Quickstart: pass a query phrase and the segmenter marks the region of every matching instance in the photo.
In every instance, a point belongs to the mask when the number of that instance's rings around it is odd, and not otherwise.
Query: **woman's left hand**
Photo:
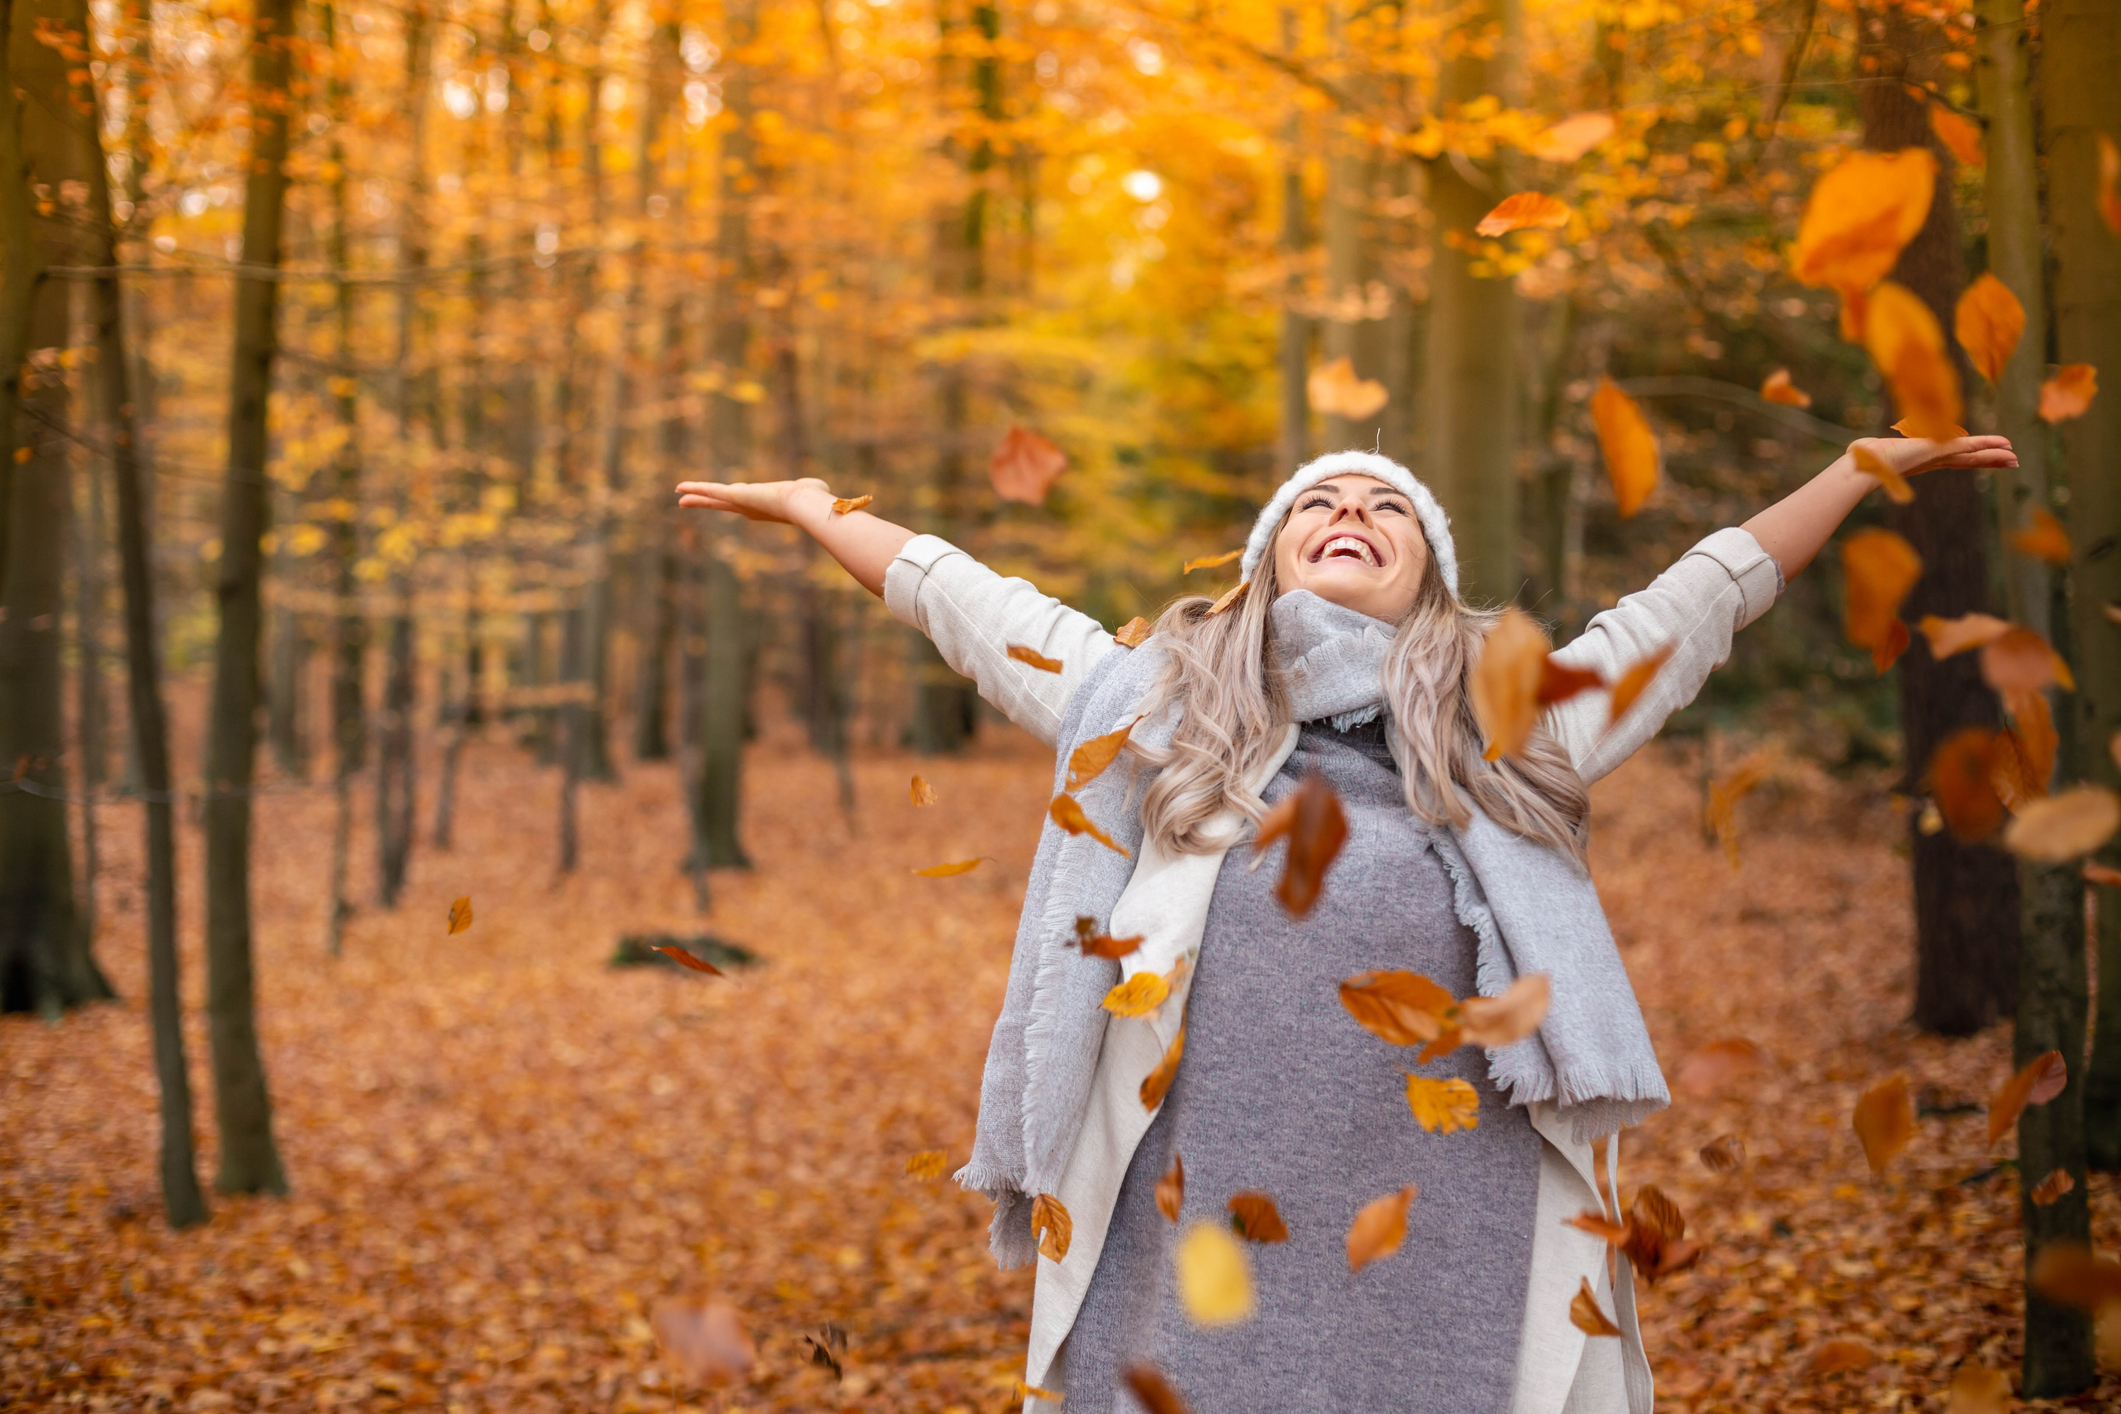
[[[1936,440],[1908,437],[1864,438],[1850,444],[1851,455],[1860,447],[1866,449],[1903,477],[1943,468],[2012,468],[2019,463],[2008,437],[1998,435],[1978,435]]]

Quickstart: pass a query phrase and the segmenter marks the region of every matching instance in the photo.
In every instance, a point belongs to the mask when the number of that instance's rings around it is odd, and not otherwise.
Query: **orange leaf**
[[[1006,648],[1006,656],[1041,671],[1057,674],[1063,672],[1064,664],[1058,660],[1048,658],[1027,646],[1011,644]]]
[[[1151,625],[1144,617],[1136,616],[1118,630],[1113,636],[1117,643],[1126,648],[1137,648],[1150,637],[1153,630]]]
[[[1242,558],[1244,551],[1241,547],[1220,554],[1186,560],[1182,567],[1182,574],[1189,574],[1197,569],[1216,568]]]
[[[1569,1311],[1571,1323],[1590,1337],[1619,1337],[1624,1333],[1600,1308],[1587,1278],[1582,1278],[1579,1290],[1571,1300]]]
[[[1834,1339],[1826,1342],[1816,1349],[1806,1363],[1804,1372],[1808,1375],[1822,1375],[1866,1369],[1876,1363],[1876,1355],[1870,1347],[1861,1342],[1849,1339]]]
[[[2072,546],[2068,533],[2056,517],[2043,508],[2035,506],[2031,511],[2032,525],[2010,532],[2006,541],[2013,550],[2055,565],[2065,565],[2071,560]]]
[[[1586,1210],[1575,1217],[1564,1220],[1566,1224],[1596,1236],[1613,1246],[1620,1246],[1628,1240],[1632,1232],[1632,1224],[1625,1222],[1615,1221],[1600,1210]]]
[[[1962,406],[1958,376],[1947,354],[1942,328],[1926,303],[1908,288],[1886,280],[1870,291],[1864,334],[1864,345],[1887,383],[1910,435],[1939,441],[1959,435]]]
[[[832,505],[834,515],[843,515],[863,509],[872,503],[874,498],[870,494],[852,498],[836,498]]]
[[[448,913],[447,926],[447,934],[452,935],[468,930],[473,921],[473,912],[470,896],[462,896],[454,901]]]
[[[1976,369],[1992,383],[1999,381],[2024,331],[2026,314],[2018,297],[1992,273],[1984,273],[1961,294],[1955,309],[1954,333]]]
[[[2048,795],[2059,741],[2045,693],[2034,691],[2005,694],[2005,706],[2015,724],[2002,735],[1993,758],[1995,785],[2005,805],[2013,810],[2021,810],[2028,802]]]
[[[1130,1018],[1145,1016],[1159,1008],[1169,996],[1169,984],[1163,976],[1153,972],[1143,971],[1110,989],[1102,1001],[1103,1008],[1117,1016]]]
[[[1066,455],[1051,440],[1020,426],[1013,426],[1004,437],[990,460],[990,482],[1000,499],[1036,506],[1041,504],[1055,479],[1066,469]]]
[[[1088,818],[1079,803],[1070,794],[1062,793],[1054,798],[1049,807],[1049,815],[1055,824],[1070,834],[1086,835],[1125,857],[1130,857],[1128,851]]]
[[[2013,854],[2040,862],[2062,863],[2097,850],[2121,828],[2121,798],[2102,786],[2078,786],[2023,804],[2005,831],[2003,844]]]
[[[2009,632],[2012,626],[2005,620],[1977,612],[1949,620],[1933,615],[1922,617],[1917,626],[1928,641],[1932,657],[1944,659],[1971,648],[1983,647]]]
[[[1057,1263],[1064,1259],[1072,1240],[1072,1218],[1063,1204],[1052,1195],[1041,1193],[1035,1197],[1030,1218],[1031,1233],[1036,1240],[1040,1254]]]
[[[1658,441],[1636,403],[1608,378],[1602,379],[1591,400],[1590,409],[1621,518],[1632,518],[1656,486],[1660,475]]]
[[[2082,877],[2089,883],[2106,887],[2121,886],[2121,870],[2089,860],[2084,863],[2081,871]]]
[[[2108,134],[2102,132],[2095,135],[2098,161],[2097,202],[2102,219],[2117,236],[2121,236],[2121,149],[2117,149],[2115,142]]]
[[[1851,447],[1852,462],[1858,471],[1880,482],[1890,500],[1900,504],[1912,502],[1916,494],[1904,476],[1863,442],[1858,442]]]
[[[1486,760],[1521,753],[1538,718],[1538,694],[1545,677],[1549,640],[1531,617],[1513,607],[1506,609],[1489,632],[1474,667],[1470,687],[1475,716],[1488,741]]]
[[[1875,670],[1881,674],[1893,665],[1906,650],[1911,640],[1909,631],[1905,623],[1896,619],[1888,626],[1886,638],[1883,642],[1873,647],[1872,654]]]
[[[693,1383],[711,1386],[729,1385],[748,1375],[756,1358],[752,1344],[735,1309],[722,1303],[659,1303],[649,1321],[660,1347]]]
[[[1308,401],[1313,410],[1323,415],[1359,420],[1369,418],[1383,407],[1389,399],[1389,393],[1384,384],[1375,380],[1359,378],[1349,357],[1343,356],[1327,363],[1312,371],[1307,380],[1306,389]]]
[[[1936,747],[1927,770],[1927,788],[1955,838],[1969,843],[1989,837],[2002,825],[2006,810],[1994,785],[2000,734],[1985,728],[1969,727],[1955,731]]]
[[[1890,644],[1899,607],[1922,573],[1922,561],[1912,545],[1894,532],[1868,528],[1849,535],[1843,542],[1845,632],[1851,643],[1877,651]]]
[[[1351,1271],[1358,1271],[1369,1263],[1397,1252],[1406,1236],[1406,1217],[1410,1204],[1418,1194],[1418,1188],[1411,1185],[1394,1193],[1385,1195],[1368,1203],[1358,1212],[1346,1235],[1346,1250]]]
[[[1249,586],[1249,580],[1243,580],[1226,592],[1212,604],[1206,616],[1219,615],[1234,606],[1245,594]]]
[[[942,1176],[948,1169],[948,1151],[935,1150],[916,1153],[907,1159],[904,1170],[906,1174],[925,1180],[931,1180]]]
[[[2038,413],[2043,420],[2053,423],[2078,417],[2087,411],[2097,392],[2097,374],[2094,365],[2079,363],[2062,366],[2041,385]]]
[[[1676,644],[1668,642],[1625,670],[1612,688],[1609,722],[1616,723],[1630,708],[1672,655]]]
[[[969,873],[989,858],[984,856],[969,860],[946,863],[912,871],[918,876],[936,878],[953,877]]]
[[[1568,224],[1571,213],[1568,205],[1551,196],[1535,192],[1520,192],[1507,197],[1487,214],[1475,227],[1475,234],[1482,237],[1497,237],[1518,229],[1535,228],[1558,228]]]
[[[1019,1378],[1014,1381],[1014,1390],[1018,1398],[1026,1400],[1035,1398],[1058,1402],[1064,1399],[1064,1395],[1059,1392],[1028,1384]]]
[[[1233,1195],[1228,1201],[1232,1229],[1240,1236],[1255,1242],[1277,1243],[1286,1241],[1290,1234],[1271,1196],[1263,1192],[1248,1189]]]
[[[1410,1111],[1425,1130],[1445,1135],[1462,1130],[1472,1130],[1478,1128],[1479,1110],[1478,1094],[1470,1083],[1462,1079],[1435,1080],[1409,1073],[1406,1077],[1406,1092]]]
[[[1748,1039],[1733,1037],[1711,1042],[1692,1053],[1680,1067],[1677,1082],[1680,1088],[1698,1096],[1710,1096],[1728,1082],[1763,1068],[1767,1062],[1766,1052]]]
[[[2074,690],[2074,679],[2066,663],[2044,638],[2030,629],[2012,627],[1983,645],[1980,651],[1980,670],[1984,681],[2008,700],[2015,695],[2041,691],[2050,686],[2059,686],[2065,690]]]
[[[1560,164],[1572,163],[1614,134],[1616,124],[1612,114],[1594,111],[1574,115],[1555,124],[1534,137],[1527,149],[1531,155],[1544,161]]]
[[[1097,777],[1112,764],[1126,745],[1133,725],[1139,723],[1137,718],[1116,731],[1085,741],[1070,754],[1067,787],[1072,792]]]
[[[1073,945],[1079,947],[1085,955],[1116,959],[1128,956],[1138,949],[1145,937],[1139,935],[1123,939],[1097,933],[1094,920],[1088,916],[1079,916],[1075,919]]]
[[[1498,997],[1471,996],[1460,1005],[1460,1028],[1467,1043],[1490,1048],[1510,1045],[1532,1034],[1543,1020],[1551,1004],[1551,981],[1545,973],[1534,973],[1517,979]]]
[[[1348,837],[1346,820],[1338,797],[1322,777],[1312,773],[1262,817],[1254,850],[1262,850],[1286,834],[1288,843],[1283,871],[1276,889],[1276,896],[1293,917],[1307,917],[1322,891],[1325,875]]]
[[[717,976],[724,975],[719,968],[682,948],[673,946],[655,946],[653,950],[666,956],[672,960],[689,969]]]
[[[2051,1171],[2030,1193],[2031,1199],[2036,1206],[2049,1206],[2076,1188],[2075,1180],[2067,1170],[2057,1168]]]
[[[1914,1137],[1914,1117],[1906,1075],[1896,1075],[1866,1091],[1858,1100],[1852,1115],[1852,1125],[1864,1149],[1873,1174],[1880,1173],[1904,1150]]]
[[[1159,1063],[1143,1081],[1139,1093],[1144,1108],[1153,1112],[1163,1101],[1175,1076],[1183,1053],[1185,1031],[1182,1025]]]
[[[1854,151],[1817,181],[1806,205],[1792,257],[1792,272],[1801,283],[1861,293],[1868,290],[1892,270],[1903,248],[1924,225],[1934,192],[1937,160],[1927,148],[1914,147],[1895,153]]]
[[[1739,1170],[1745,1162],[1746,1152],[1743,1140],[1735,1135],[1723,1135],[1698,1150],[1698,1156],[1705,1167],[1717,1175],[1726,1176]]]
[[[1191,1414],[1183,1399],[1161,1374],[1153,1368],[1145,1365],[1135,1365],[1125,1370],[1123,1378],[1134,1395],[1151,1414]]]
[[[1558,662],[1549,654],[1542,660],[1540,683],[1536,693],[1536,703],[1542,707],[1566,700],[1583,691],[1604,687],[1603,678],[1596,671],[1574,668]]]
[[[2028,1280],[2033,1289],[2051,1301],[2094,1312],[2111,1302],[2121,1301],[2121,1263],[2096,1258],[2083,1246],[2072,1243],[2055,1243],[2044,1248],[2035,1259]]]
[[[1727,776],[1711,781],[1706,812],[1708,826],[1722,845],[1732,869],[1738,868],[1740,861],[1735,814],[1735,806],[1766,777],[1766,771],[1757,754],[1738,764]]]
[[[1179,1220],[1183,1204],[1185,1180],[1181,1156],[1174,1152],[1171,1166],[1159,1180],[1155,1190],[1155,1199],[1159,1212],[1175,1225]]]
[[[1928,116],[1931,129],[1941,144],[1964,166],[1979,167],[1985,163],[1984,133],[1979,125],[1940,103],[1932,102],[1929,106]]]
[[[938,798],[934,788],[917,772],[911,778],[909,789],[909,800],[914,807],[924,807],[935,804]]]
[[[1760,390],[1760,395],[1765,401],[1801,408],[1810,407],[1812,400],[1810,395],[1795,386],[1788,368],[1779,368],[1768,375]]]
[[[1433,1040],[1445,1029],[1444,1017],[1457,1005],[1449,991],[1424,976],[1405,971],[1371,971],[1345,980],[1339,987],[1340,1000],[1360,1026],[1394,1045],[1409,1046]]]

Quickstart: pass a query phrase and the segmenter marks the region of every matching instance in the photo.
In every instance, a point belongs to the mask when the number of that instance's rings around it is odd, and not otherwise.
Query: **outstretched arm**
[[[883,596],[885,574],[893,558],[913,537],[914,532],[864,511],[834,512],[835,498],[822,479],[806,478],[792,481],[733,484],[685,481],[677,486],[680,507],[731,511],[749,519],[791,524],[808,533],[872,594]]]
[[[1863,447],[1905,477],[1941,468],[2014,468],[2018,461],[2007,437],[1988,435],[1937,441],[1909,438],[1859,439],[1843,455],[1799,489],[1751,518],[1742,526],[1776,560],[1786,581],[1805,568],[1855,506],[1881,482],[1855,468],[1855,450]]]

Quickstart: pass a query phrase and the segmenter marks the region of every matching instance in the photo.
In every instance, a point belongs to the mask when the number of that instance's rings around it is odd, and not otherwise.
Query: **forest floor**
[[[337,961],[322,951],[331,799],[322,791],[261,796],[257,836],[258,1014],[290,1196],[216,1199],[210,1226],[172,1234],[160,1219],[134,810],[108,806],[99,956],[125,1000],[65,1017],[0,1023],[0,1408],[53,1409],[863,1410],[993,1414],[1014,1404],[1031,1282],[988,1261],[983,1200],[903,1172],[917,1150],[969,1151],[980,1070],[1051,769],[1029,740],[992,731],[962,760],[872,756],[856,765],[861,811],[850,830],[826,765],[788,741],[759,743],[749,757],[744,838],[757,867],[716,873],[710,931],[765,959],[726,978],[607,964],[623,932],[699,932],[680,864],[687,827],[671,767],[629,765],[620,784],[583,790],[583,867],[554,880],[556,775],[498,741],[466,751],[456,849],[419,851],[402,905],[358,915]],[[1942,1411],[1952,1370],[1965,1359],[2016,1372],[2020,1266],[2015,1172],[1988,1170],[1980,1103],[2009,1072],[2006,1029],[1954,1042],[1914,1035],[1902,827],[1881,788],[1820,778],[1767,787],[1741,805],[1742,866],[1702,839],[1695,747],[1658,745],[1595,790],[1597,878],[1668,1073],[1706,1042],[1748,1037],[1773,1063],[1705,1098],[1689,1094],[1627,1141],[1623,1188],[1655,1181],[1683,1206],[1706,1259],[1643,1295],[1663,1411]],[[751,1383],[717,1395],[675,1384],[645,1320],[657,1301],[711,1292],[742,1310],[762,1357]],[[1871,1177],[1848,1124],[1856,1095],[1898,1070],[1928,1099],[1915,1143],[1882,1180]],[[199,839],[186,828],[182,859],[190,1052],[206,1177],[214,1162],[199,939]],[[1843,1337],[1870,1346],[1876,1362],[1850,1373],[1805,1375],[1812,1351]],[[805,1336],[834,1321],[851,1334],[843,1380],[810,1361]],[[1750,1162],[1729,1179],[1710,1174],[1695,1151],[1725,1132],[1743,1136]],[[2093,1179],[2100,1247],[2121,1245],[2121,1188]],[[911,868],[981,855],[995,861],[957,879],[914,878]],[[2121,1409],[2121,1375],[2111,1374],[2071,1408]],[[938,805],[912,809],[906,781],[916,767],[937,787]],[[450,937],[444,919],[457,895],[471,896],[477,921]]]

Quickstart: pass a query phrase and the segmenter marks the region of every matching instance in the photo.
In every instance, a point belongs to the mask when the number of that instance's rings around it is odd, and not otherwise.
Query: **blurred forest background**
[[[675,481],[816,476],[891,519],[945,536],[1117,627],[1183,591],[1231,587],[1225,555],[1293,463],[1325,450],[1375,446],[1431,481],[1457,525],[1471,597],[1524,604],[1563,639],[1711,530],[1738,522],[1907,410],[1849,312],[1887,271],[1934,311],[1970,428],[2014,436],[2017,473],[1932,473],[1908,506],[1873,497],[1850,526],[1890,526],[1927,566],[1903,618],[1995,613],[2043,635],[2077,669],[2040,782],[2114,784],[2121,709],[2121,403],[2055,366],[2121,368],[2121,6],[2110,0],[1485,0],[1277,5],[1240,0],[0,0],[10,84],[0,115],[0,991],[9,1050],[7,1290],[52,1315],[0,1359],[8,1398],[271,1405],[288,1387],[135,1379],[105,1357],[37,1354],[115,1275],[47,1280],[51,1213],[79,1214],[67,1138],[93,1097],[39,1098],[119,1016],[135,1067],[125,1162],[161,1105],[155,1207],[178,1228],[207,1220],[184,1043],[203,1005],[215,1188],[271,1196],[310,1187],[276,1138],[273,1105],[274,969],[307,976],[280,996],[354,1029],[375,1021],[315,979],[424,958],[400,936],[482,869],[523,931],[543,895],[600,963],[628,929],[682,944],[701,925],[773,952],[764,885],[829,893],[902,826],[904,763],[1005,799],[1042,770],[958,678],[807,542],[775,529],[673,512]],[[2074,1175],[2059,1201],[2021,1201],[2027,1249],[2087,1242],[2121,1156],[2121,986],[2121,910],[2086,911],[2079,863],[2020,859],[1930,809],[1926,768],[1952,733],[2005,721],[1972,655],[1884,652],[1852,631],[1838,571],[1805,574],[1668,734],[1683,744],[1643,799],[1693,801],[1694,818],[1644,849],[1735,845],[1740,796],[1843,803],[1784,823],[1863,835],[1896,981],[1847,994],[1937,1037],[1984,1036],[1986,1062],[2071,1057],[2062,1099],[2024,1111],[2020,1165]],[[1854,152],[1928,152],[1937,176],[1877,272],[1850,288],[1791,261],[1808,194]],[[2028,1395],[2077,1395],[2095,1383],[2093,1305],[2034,1294],[2021,1351],[2017,1294],[1989,1314]],[[1662,475],[1640,508],[1617,499],[1591,406],[1608,381],[1648,418]],[[2025,326],[1992,368],[1955,310],[1982,271],[2009,286]],[[337,1398],[421,1402],[442,1380],[426,1368]],[[1554,198],[1536,224],[1475,232],[1505,196]],[[1745,1376],[1687,1374],[1699,1408],[1739,1407]],[[934,1105],[967,1123],[977,1044]],[[985,1036],[992,948],[955,1029]],[[977,1214],[956,1206],[952,1261],[980,1259]],[[971,1304],[1022,1299],[991,1273],[957,1283]],[[593,1400],[533,1384],[553,1407],[611,1407],[608,1380]],[[954,919],[919,971],[970,945]],[[969,829],[934,847],[993,852]]]

